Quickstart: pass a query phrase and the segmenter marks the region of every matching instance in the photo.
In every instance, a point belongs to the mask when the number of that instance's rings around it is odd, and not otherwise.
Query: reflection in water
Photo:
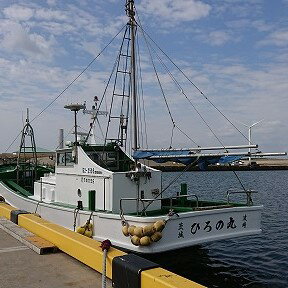
[[[180,249],[168,252],[151,255],[145,255],[145,258],[157,263],[162,267],[177,274],[203,285],[210,287],[266,287],[248,278],[249,274],[245,268],[242,271],[238,268],[220,261],[209,256],[209,251],[207,247],[201,246],[196,246],[188,248]]]
[[[287,171],[256,171],[250,172],[246,171],[238,173],[247,188],[258,190],[259,192],[254,198],[254,204],[262,203],[264,207],[262,218],[262,227],[263,233],[259,235],[220,241],[178,250],[152,255],[145,255],[145,258],[160,264],[164,268],[208,287],[235,288],[241,287],[256,288],[288,288],[288,201],[287,192],[288,175]],[[202,200],[225,200],[226,191],[232,187],[239,187],[239,184],[231,172],[187,172],[167,191],[170,195],[180,189],[180,183],[186,182],[190,188],[188,192],[198,194]],[[164,187],[175,177],[175,173],[164,173]],[[240,197],[237,201],[243,201]]]

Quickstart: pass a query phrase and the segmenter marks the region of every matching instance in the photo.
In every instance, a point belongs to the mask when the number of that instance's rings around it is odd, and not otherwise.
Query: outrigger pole
[[[163,149],[142,149],[140,150],[146,152],[163,151],[186,151],[188,150],[192,152],[196,151],[196,152],[204,150],[222,150],[227,149],[225,150],[237,149],[256,148],[258,148],[258,145],[240,145],[236,146],[224,146],[216,147],[218,146],[212,147],[204,147],[198,146],[200,147],[186,148],[182,148],[178,149],[176,148],[171,149],[167,148]]]

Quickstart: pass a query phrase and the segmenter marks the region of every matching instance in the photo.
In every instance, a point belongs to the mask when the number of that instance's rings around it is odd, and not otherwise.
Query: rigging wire
[[[188,136],[188,134],[183,131],[176,123],[172,115],[172,113],[168,104],[168,102],[162,85],[152,56],[151,49],[155,52],[155,54],[160,62],[169,74],[172,79],[176,85],[182,92],[183,90],[180,85],[176,80],[162,60],[158,55],[155,50],[149,43],[145,35],[144,30],[142,27],[140,19],[137,10],[136,12],[139,19],[139,24],[137,21],[137,26],[139,27],[141,31],[147,47],[150,57],[158,82],[159,86],[160,86],[163,97],[170,117],[172,123],[172,127],[170,144],[170,148],[171,148],[173,140],[174,132],[175,127],[193,143],[197,146],[200,147],[192,138]]]
[[[88,64],[69,84],[56,96],[53,100],[36,115],[30,122],[31,123],[35,120],[41,115],[51,106],[76,82],[87,70],[95,61],[110,45],[118,36],[122,31],[125,28],[126,24],[121,28],[121,29],[104,47]],[[6,153],[21,134],[22,133],[22,129],[21,131],[15,138],[9,146],[5,151]]]
[[[196,90],[209,102],[212,107],[216,109],[232,126],[247,140],[249,140],[248,139],[226,115],[212,102],[204,92],[202,92],[200,88],[187,76],[184,72],[171,58],[154,40],[143,28],[144,27],[139,26],[144,33],[154,44],[168,59],[180,72],[189,82],[189,83],[193,85]]]
[[[171,149],[172,148],[173,140],[175,126],[174,124],[171,132],[171,136],[169,149]]]
[[[100,110],[102,104],[105,98],[106,101],[106,97],[105,97],[111,80],[115,70],[117,66],[118,60],[118,56],[114,63],[113,67],[107,82],[100,101],[96,111],[96,116],[98,115],[97,114]],[[89,135],[90,135],[93,126],[95,122],[97,117],[96,117],[93,118],[92,124],[89,130]],[[88,136],[87,136],[84,142],[85,144],[88,140],[89,136]]]
[[[116,60],[116,64],[115,69],[117,66],[117,71],[116,71],[114,83],[113,88],[113,93],[110,105],[108,116],[108,121],[105,134],[105,142],[104,140],[103,152],[108,139],[108,135],[111,119],[112,112],[114,100],[117,83],[118,78],[118,74],[117,74],[119,70],[121,53],[123,48],[124,42],[126,35],[126,34],[129,29],[127,24],[124,26],[126,27],[123,39],[122,40],[118,55],[117,54]],[[112,73],[111,75],[113,75]],[[114,71],[113,72],[114,74]]]
[[[163,193],[173,184],[186,172],[194,165],[197,163],[200,157],[198,156],[195,160],[185,167],[182,172],[173,179],[156,197],[153,198],[155,199],[159,198],[160,195],[162,198]],[[148,203],[146,207],[145,206],[141,212],[143,214],[154,201],[153,199],[153,201]]]
[[[232,171],[235,176],[240,184],[242,188],[245,192],[247,191],[242,182],[240,178],[236,172],[236,171],[232,169]],[[228,165],[231,167],[231,164]]]
[[[205,124],[213,135],[224,149],[226,149],[224,144],[216,134],[206,120],[201,114],[191,100],[184,91],[184,90],[180,84],[177,80],[173,75],[167,66],[162,60],[158,53],[155,50],[150,44],[148,41],[148,44],[151,48],[152,50],[155,54],[159,61],[162,65],[174,83],[178,88],[179,90],[184,96],[188,101],[193,108],[201,119]],[[188,137],[190,137],[184,132],[175,124],[175,127],[185,135]],[[193,141],[198,147],[199,145]],[[142,27],[139,28],[142,29]]]
[[[152,46],[153,45],[149,45],[147,39],[145,35],[149,36],[148,37],[156,46],[168,59],[184,76],[200,93],[233,127],[247,140],[249,140],[232,122],[211,100],[200,90],[180,68],[150,36],[143,28],[141,22],[138,12],[135,7],[136,13],[140,23],[136,22],[139,27],[142,33],[146,43],[146,45],[151,47],[155,53],[157,57],[160,62],[164,67],[174,82],[181,92],[189,102],[197,113],[201,118],[214,136],[219,142],[227,152],[225,146],[212,129],[203,117],[189,98],[185,93],[180,84],[176,79],[162,60],[161,58]],[[185,131],[181,131],[179,127],[177,127],[174,122],[174,127],[173,125],[170,146],[171,148],[172,144],[175,125],[182,133],[184,133],[188,138],[190,137],[183,132]],[[246,190],[240,178],[237,174],[236,171],[232,170],[234,174],[245,192]],[[164,191],[168,189],[180,176],[174,179],[160,194],[162,195]],[[198,157],[192,164],[195,164],[199,159]],[[148,48],[150,56],[151,58],[151,52]],[[191,139],[198,147],[199,145]],[[191,163],[190,165],[186,167],[192,167]],[[189,169],[185,170],[186,171]]]
[[[90,62],[75,78],[64,88],[60,94],[56,97],[40,112],[29,122],[31,122],[38,118],[42,113],[46,110],[63,94],[82,76],[95,61],[108,47],[118,36],[121,33],[125,26],[123,26],[119,32],[110,40],[98,54],[98,55],[93,58]]]
[[[147,48],[150,58],[154,71],[157,81],[159,86],[165,103],[170,119],[172,123],[172,129],[174,129],[175,125],[176,125],[169,106],[168,103],[164,90],[162,84],[160,80],[160,78],[155,65],[153,57],[151,52],[150,47],[147,42],[145,36],[145,34],[143,34]],[[139,26],[141,30],[142,30],[140,26]]]

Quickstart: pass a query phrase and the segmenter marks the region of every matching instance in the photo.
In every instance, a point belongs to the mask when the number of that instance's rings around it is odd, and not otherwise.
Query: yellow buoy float
[[[165,222],[164,220],[160,220],[156,222],[155,222],[153,226],[154,226],[154,227],[157,232],[161,232],[165,227]]]
[[[155,242],[159,241],[162,237],[162,233],[160,232],[156,232],[150,237],[153,242]]]
[[[139,246],[140,244],[140,238],[134,235],[134,236],[131,237],[131,241],[135,246]]]
[[[129,235],[128,229],[128,225],[124,225],[122,228],[122,232],[124,235],[124,236],[128,237]]]
[[[135,225],[131,225],[130,227],[129,225],[128,231],[131,236],[135,235],[134,234],[134,229],[137,227]]]
[[[136,246],[148,246],[154,242],[158,242],[162,237],[162,233],[161,233],[165,227],[167,221],[163,220],[159,220],[152,224],[144,226],[144,227],[132,225],[130,227],[129,225],[125,223],[125,224],[122,228],[122,232],[126,237],[130,236],[132,244]]]
[[[93,224],[91,223],[86,223],[86,224],[82,226],[78,226],[76,230],[76,232],[90,238],[92,238],[93,232]]]
[[[135,235],[140,238],[143,237],[143,228],[141,227],[136,227],[134,230],[134,235]]]
[[[155,230],[153,223],[152,225],[148,225],[143,227],[143,234],[146,236],[150,236],[154,234]]]
[[[151,243],[150,237],[146,236],[145,236],[141,238],[140,239],[140,245],[143,246],[149,246]]]

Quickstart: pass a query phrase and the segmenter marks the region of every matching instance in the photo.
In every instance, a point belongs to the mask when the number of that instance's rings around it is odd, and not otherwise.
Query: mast
[[[137,94],[136,73],[136,56],[135,49],[136,27],[135,15],[134,6],[134,0],[126,0],[126,11],[127,15],[129,18],[129,24],[131,28],[131,83],[132,105],[132,115],[133,121],[132,119],[133,127],[133,147],[134,151],[138,150],[138,134],[137,113]]]

